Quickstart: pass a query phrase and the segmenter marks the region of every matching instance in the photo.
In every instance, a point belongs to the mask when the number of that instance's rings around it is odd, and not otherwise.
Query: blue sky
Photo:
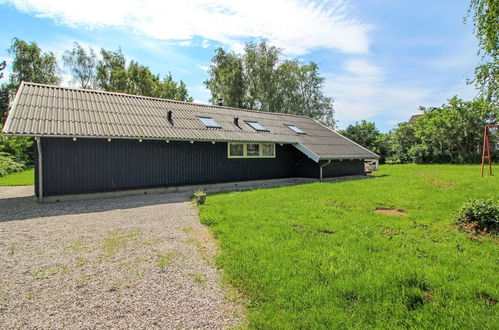
[[[382,131],[388,131],[398,122],[408,120],[411,114],[418,113],[418,106],[438,106],[454,95],[471,100],[476,94],[474,87],[466,85],[466,79],[473,77],[473,68],[478,63],[477,46],[470,24],[464,25],[461,20],[466,14],[469,1],[439,0],[300,1],[296,0],[250,1],[218,0],[179,1],[141,0],[90,0],[84,1],[52,0],[0,0],[0,59],[11,60],[6,50],[14,37],[29,41],[36,41],[44,51],[52,51],[60,58],[75,40],[84,46],[114,50],[120,46],[126,56],[150,67],[153,73],[166,74],[170,71],[176,80],[184,80],[196,102],[208,102],[209,94],[202,83],[207,77],[206,70],[217,46],[240,52],[245,41],[263,38],[282,48],[287,56],[318,63],[325,80],[325,93],[335,99],[336,117],[339,121],[339,129],[362,119],[375,122]],[[64,84],[71,84],[69,76],[65,75]]]

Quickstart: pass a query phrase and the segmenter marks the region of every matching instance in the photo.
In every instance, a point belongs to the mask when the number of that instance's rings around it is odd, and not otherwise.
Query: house
[[[218,106],[198,104],[132,95],[29,83],[23,82],[19,89],[3,130],[5,136],[28,136],[36,138],[35,162],[35,193],[39,197],[145,188],[297,177],[318,178],[364,174],[364,159],[378,159],[377,155],[311,119],[301,116],[255,111]]]
[[[421,118],[419,117],[423,116],[423,114],[415,114],[417,115],[412,115],[408,122],[410,124],[414,124],[418,118]]]

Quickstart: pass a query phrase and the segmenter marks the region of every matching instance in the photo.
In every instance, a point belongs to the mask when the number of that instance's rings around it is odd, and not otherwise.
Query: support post
[[[37,137],[36,140],[37,144],[38,156],[38,201],[43,204],[43,196],[44,198],[43,191],[43,157],[42,150],[41,137]]]
[[[482,154],[481,176],[483,177],[484,175],[485,159],[487,159],[489,167],[489,175],[492,175],[492,154],[490,142],[489,129],[491,127],[499,127],[499,124],[495,124],[493,125],[485,125],[484,130],[484,136]]]

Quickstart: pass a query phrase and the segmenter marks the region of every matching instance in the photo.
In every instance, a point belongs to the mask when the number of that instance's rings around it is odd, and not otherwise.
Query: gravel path
[[[39,205],[21,189],[8,191],[2,188],[0,203],[0,328],[97,328],[229,328],[241,322],[242,309],[234,302],[230,302],[220,284],[220,276],[213,264],[216,245],[209,231],[199,223],[195,207],[182,195],[157,195],[135,196],[111,199],[56,203]]]

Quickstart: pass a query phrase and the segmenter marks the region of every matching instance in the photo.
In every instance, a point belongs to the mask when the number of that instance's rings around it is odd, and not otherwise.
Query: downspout
[[[324,167],[330,164],[332,160],[330,159],[331,160],[327,160],[329,161],[325,163],[320,166],[320,180],[322,183],[323,179],[323,167]]]
[[[38,201],[43,204],[43,159],[42,152],[41,137],[37,137],[36,139],[37,143],[38,157]]]

